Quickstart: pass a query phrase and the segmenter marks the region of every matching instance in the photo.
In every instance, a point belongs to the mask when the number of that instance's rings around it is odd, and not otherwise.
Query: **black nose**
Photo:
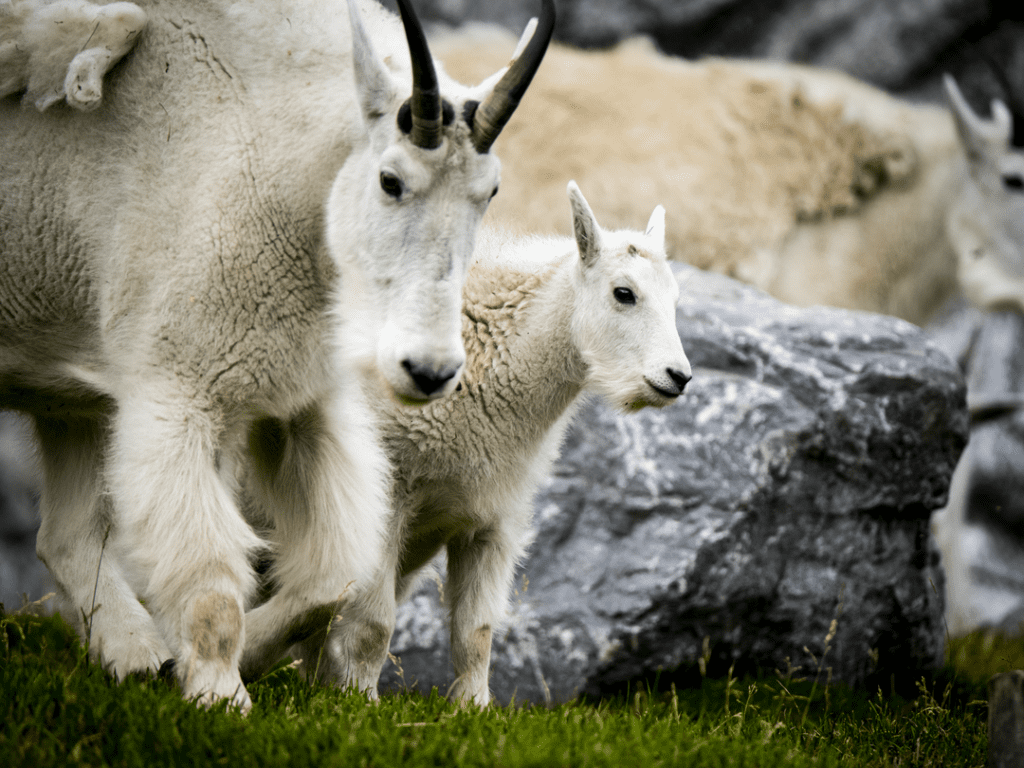
[[[459,367],[435,369],[426,365],[417,364],[407,359],[402,362],[402,366],[409,374],[418,389],[426,396],[431,395],[439,390],[458,373]]]
[[[689,374],[671,368],[667,368],[666,371],[676,386],[680,395],[683,392],[687,383],[691,380],[692,376]]]

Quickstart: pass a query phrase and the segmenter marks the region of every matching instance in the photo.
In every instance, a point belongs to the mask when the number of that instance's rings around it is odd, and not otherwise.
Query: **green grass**
[[[307,684],[292,667],[281,665],[249,688],[255,704],[248,718],[220,706],[204,711],[183,700],[166,682],[155,678],[115,681],[89,660],[72,632],[59,618],[0,613],[0,766],[136,765],[327,766],[702,766],[984,766],[986,754],[985,680],[990,673],[1024,665],[1024,645],[993,639],[968,640],[951,647],[953,666],[920,683],[914,696],[865,692],[788,677],[704,679],[694,688],[659,691],[649,688],[605,700],[576,702],[556,707],[458,708],[435,695],[386,695],[377,706],[354,694]]]

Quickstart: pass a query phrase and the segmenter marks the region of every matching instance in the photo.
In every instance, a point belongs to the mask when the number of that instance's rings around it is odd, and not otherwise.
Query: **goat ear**
[[[665,210],[663,206],[658,205],[651,214],[645,233],[649,237],[654,238],[659,244],[662,250],[664,250],[665,244]]]
[[[581,260],[585,265],[589,266],[595,261],[601,249],[601,239],[600,228],[589,205],[579,189],[575,181],[570,181],[567,188],[573,215],[573,228]]]
[[[1012,118],[1006,106],[1000,100],[992,100],[992,120],[985,120],[976,114],[963,96],[953,77],[947,74],[943,79],[947,98],[962,145],[971,164],[978,164],[990,158],[995,154],[1000,154],[1006,151],[1012,134]]]
[[[353,66],[357,90],[364,119],[370,121],[379,118],[388,112],[395,98],[396,86],[390,74],[378,58],[363,23],[355,0],[348,0],[348,5],[352,34],[352,46]]]

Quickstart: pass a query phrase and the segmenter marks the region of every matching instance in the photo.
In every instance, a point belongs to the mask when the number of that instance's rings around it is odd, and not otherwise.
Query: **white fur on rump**
[[[735,276],[798,305],[823,304],[878,311],[923,323],[956,289],[957,267],[973,250],[951,227],[990,239],[1002,238],[1024,253],[1018,193],[997,184],[976,195],[949,109],[900,100],[840,72],[779,62],[710,58],[693,62],[660,54],[647,40],[630,40],[608,51],[581,51],[554,44],[521,109],[532,116],[506,131],[496,144],[497,150],[518,161],[504,169],[501,191],[486,221],[531,232],[568,231],[558,209],[562,178],[576,178],[594,196],[601,220],[619,227],[663,201],[672,213],[667,238],[670,257]],[[433,50],[454,76],[468,77],[500,60],[514,43],[508,33],[480,25],[437,36]],[[991,290],[998,281],[982,276]]]
[[[445,399],[414,410],[377,397],[385,441],[395,471],[392,488],[394,507],[382,574],[347,607],[342,622],[352,636],[361,638],[360,654],[348,657],[349,670],[374,695],[394,624],[395,602],[408,592],[418,573],[443,545],[447,554],[446,602],[450,605],[452,659],[457,679],[449,696],[463,702],[487,703],[491,637],[505,616],[514,568],[524,552],[536,488],[549,472],[572,414],[583,396],[595,393],[626,413],[646,406],[663,407],[675,401],[692,374],[675,325],[679,288],[664,251],[664,208],[655,209],[646,232],[601,230],[575,182],[569,185],[576,239],[524,237],[483,229],[464,292],[463,333],[468,361],[461,389]]]
[[[395,398],[426,400],[454,390],[465,358],[460,331],[461,291],[478,226],[500,175],[496,157],[475,147],[464,104],[488,98],[494,81],[469,89],[441,75],[439,89],[456,113],[433,150],[415,145],[396,117],[412,91],[410,57],[401,21],[373,0],[226,2],[203,0],[147,0],[147,27],[92,111],[28,110],[9,97],[0,103],[0,406],[22,410],[34,418],[45,473],[37,551],[53,574],[67,617],[89,641],[92,654],[117,675],[156,669],[171,655],[184,696],[206,703],[223,698],[245,710],[251,705],[241,675],[328,622],[342,594],[377,571],[387,510],[387,462],[362,381],[368,374]],[[104,40],[103,10],[81,2],[0,4],[4,25],[30,7],[40,14],[18,28],[30,31],[58,12]],[[250,562],[262,548],[274,552],[276,595],[246,615],[255,580]],[[434,392],[423,392],[402,361],[456,372]],[[52,62],[66,61],[70,43],[50,31]],[[250,506],[241,510],[238,478],[247,478]],[[381,181],[386,174],[402,191],[396,196]]]
[[[78,110],[89,111],[99,106],[103,93],[103,77],[135,44],[147,21],[146,13],[134,3],[120,2],[100,5],[84,0],[16,0],[0,4],[0,98],[25,90],[24,101],[33,104],[41,111],[62,100]]]

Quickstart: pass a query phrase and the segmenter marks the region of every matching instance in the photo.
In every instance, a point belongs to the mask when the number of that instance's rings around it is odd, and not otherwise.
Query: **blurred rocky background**
[[[897,94],[940,102],[939,80],[943,72],[950,72],[985,105],[999,90],[986,66],[978,58],[982,50],[1002,65],[1019,86],[1024,86],[1024,5],[1014,0],[556,0],[558,15],[555,38],[580,47],[607,47],[635,34],[651,37],[663,52],[690,58],[712,55],[769,58],[836,68]],[[426,20],[455,27],[468,21],[496,23],[519,33],[529,18],[538,12],[540,0],[421,0],[415,5]]]
[[[29,425],[21,416],[13,413],[0,411],[0,603],[10,610],[21,606],[25,599],[35,600],[52,591],[52,582],[45,568],[35,555],[35,536],[39,523],[37,508],[39,487],[39,478]]]

